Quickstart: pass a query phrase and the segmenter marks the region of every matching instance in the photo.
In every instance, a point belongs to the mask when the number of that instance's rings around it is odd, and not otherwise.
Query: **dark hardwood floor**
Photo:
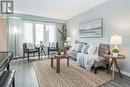
[[[102,86],[99,87],[130,87],[130,77],[124,76],[122,77],[124,78],[121,78],[117,76],[115,76],[117,77],[113,80]]]
[[[28,62],[27,59],[14,59],[11,63],[10,65],[11,69],[15,69],[16,71],[16,78],[15,79],[16,87],[39,87],[38,84],[34,69],[32,63],[32,61]]]
[[[38,61],[38,59],[31,59],[29,63],[27,60],[28,59],[15,59],[11,62],[10,67],[11,65],[11,69],[15,69],[16,71],[16,87],[39,87],[38,84],[38,83],[35,73],[32,63],[34,61]],[[101,86],[99,87],[130,87],[130,77],[124,76],[122,77],[124,78],[120,78],[117,74],[116,77],[113,81],[108,82],[108,83]]]

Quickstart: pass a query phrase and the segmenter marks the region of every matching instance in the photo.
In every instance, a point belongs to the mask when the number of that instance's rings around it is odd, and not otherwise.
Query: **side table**
[[[43,52],[46,57],[46,54],[44,49],[44,45],[42,45],[41,47],[40,45],[41,53],[41,58],[42,56]]]
[[[121,78],[123,77],[120,71],[117,61],[117,59],[125,59],[125,56],[123,55],[119,55],[116,57],[111,56],[113,55],[104,55],[104,57],[111,59],[110,65],[109,65],[107,73],[109,73],[112,66],[112,81],[115,77],[115,66],[116,68],[117,69],[119,74]]]

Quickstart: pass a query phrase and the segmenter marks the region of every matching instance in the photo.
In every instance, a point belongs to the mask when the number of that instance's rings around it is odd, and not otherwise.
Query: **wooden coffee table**
[[[63,59],[67,59],[67,65],[69,68],[69,58],[70,56],[66,54],[61,54],[63,55],[55,55],[52,57],[51,58],[51,67],[53,67],[53,59],[56,59],[56,73],[60,73],[60,60]]]

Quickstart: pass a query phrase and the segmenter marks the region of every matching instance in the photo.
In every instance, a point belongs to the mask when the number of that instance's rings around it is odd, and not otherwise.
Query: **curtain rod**
[[[60,22],[55,22],[43,21],[30,19],[25,19],[21,18],[21,20],[33,21],[37,22],[41,22],[52,23],[56,23],[65,24]]]

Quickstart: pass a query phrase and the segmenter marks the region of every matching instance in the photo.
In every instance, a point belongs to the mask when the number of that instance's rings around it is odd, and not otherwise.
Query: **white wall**
[[[7,49],[7,40],[6,27],[6,20],[2,18],[0,18],[0,51],[6,51]]]
[[[103,4],[100,5],[75,17],[70,19],[67,23],[68,29],[68,34],[73,38],[72,40],[72,44],[75,40],[79,39],[83,41],[85,41],[89,43],[93,43],[98,44],[103,42],[106,43],[110,43],[110,39],[112,35],[117,34],[122,35],[123,39],[123,45],[121,47],[121,53],[125,55],[126,57],[126,59],[122,60],[120,60],[120,64],[119,64],[121,69],[125,74],[129,74],[130,76],[130,52],[130,38],[129,40],[130,34],[130,5],[130,0],[109,0]],[[97,19],[98,18],[103,18],[103,37],[101,38],[87,38],[83,39],[79,38],[79,24],[82,23],[95,19]]]

